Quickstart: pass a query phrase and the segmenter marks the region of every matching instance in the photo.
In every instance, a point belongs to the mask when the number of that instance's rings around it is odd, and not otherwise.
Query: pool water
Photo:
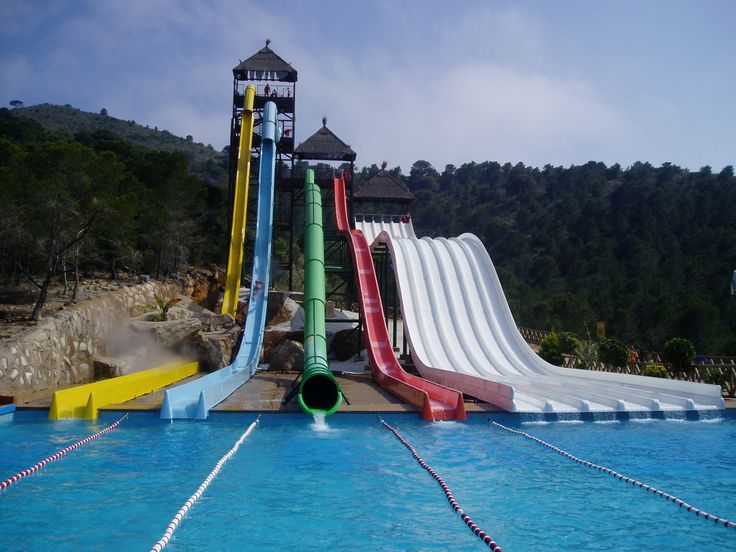
[[[514,416],[471,416],[470,422],[425,423],[409,413],[384,416],[448,484],[461,506],[506,552],[546,550],[736,550],[736,529],[710,523],[652,494],[575,463],[535,443],[492,426],[489,418],[543,439],[575,455],[643,481],[711,513],[736,521],[736,421],[731,415],[706,421],[654,420],[601,423],[520,423]],[[452,510],[439,486],[415,461],[408,450],[372,415],[337,415],[320,424],[302,415],[266,415],[183,520],[166,550],[302,550],[321,551],[488,550]],[[255,418],[254,414],[216,414],[207,422],[162,422],[153,414],[132,414],[120,426],[0,492],[0,532],[5,550],[147,550],[161,537],[171,519]],[[119,419],[120,415],[105,412],[98,421],[48,421],[42,413],[22,412],[0,418],[0,480]]]

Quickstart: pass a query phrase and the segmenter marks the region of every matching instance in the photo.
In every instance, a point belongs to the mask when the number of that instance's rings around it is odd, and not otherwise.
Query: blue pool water
[[[266,415],[182,522],[166,550],[390,550],[487,550],[453,511],[436,482],[415,461],[407,449],[372,415],[335,415],[324,428],[302,415]],[[488,416],[473,416],[469,422],[428,424],[409,414],[384,416],[445,480],[463,509],[507,551],[566,550],[736,550],[736,530],[707,522],[661,498],[570,461],[533,442],[491,426]],[[162,535],[170,520],[254,419],[254,415],[215,415],[206,423],[185,422],[165,423],[152,414],[133,414],[116,429],[0,492],[0,532],[5,550],[148,550]],[[736,521],[736,420],[728,413],[725,418],[706,421],[651,420],[604,423],[521,423],[510,415],[491,418],[547,441],[578,456],[642,480],[711,513]],[[47,421],[44,413],[22,412],[0,418],[0,480],[117,420],[121,416],[106,412],[99,421]]]

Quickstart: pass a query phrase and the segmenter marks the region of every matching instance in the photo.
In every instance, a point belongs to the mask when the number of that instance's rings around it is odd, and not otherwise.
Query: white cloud
[[[622,113],[597,98],[594,88],[586,82],[547,76],[534,71],[523,71],[494,63],[475,63],[459,64],[435,79],[421,79],[421,68],[408,69],[403,67],[375,72],[369,66],[354,67],[346,57],[332,56],[308,62],[304,86],[309,88],[309,96],[298,104],[309,112],[312,126],[304,128],[306,116],[300,116],[299,140],[315,131],[322,114],[328,115],[330,128],[346,141],[352,143],[359,156],[358,164],[380,163],[384,158],[391,166],[400,165],[406,173],[415,160],[426,159],[440,169],[447,163],[457,164],[473,160],[521,161],[534,164],[565,163],[574,155],[581,162],[596,158],[611,140],[625,141],[630,131]]]
[[[379,163],[384,159],[407,170],[413,161],[426,158],[437,167],[473,160],[521,161],[535,165],[580,163],[590,159],[626,163],[640,159],[665,160],[698,166],[732,158],[733,142],[722,129],[732,127],[734,110],[724,103],[716,116],[707,101],[687,101],[698,92],[674,94],[653,80],[638,81],[639,73],[619,74],[629,66],[612,51],[606,53],[617,69],[588,71],[595,60],[575,56],[574,23],[555,26],[543,9],[533,11],[518,3],[503,8],[484,2],[467,2],[458,7],[444,2],[382,2],[343,6],[349,11],[338,16],[329,10],[338,5],[288,2],[286,6],[231,0],[214,3],[195,1],[104,1],[54,3],[54,10],[36,1],[37,21],[23,1],[10,4],[17,17],[0,29],[6,52],[0,59],[0,88],[9,101],[69,103],[94,112],[105,106],[111,115],[195,137],[218,148],[228,143],[231,108],[232,67],[261,48],[266,37],[273,39],[272,48],[299,71],[297,90],[297,140],[303,140],[320,127],[321,116],[328,115],[328,126],[357,150],[359,164]],[[723,101],[724,72],[710,102]],[[623,85],[610,87],[613,78]]]

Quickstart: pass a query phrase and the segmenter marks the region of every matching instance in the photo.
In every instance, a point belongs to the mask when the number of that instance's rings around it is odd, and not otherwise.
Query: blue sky
[[[104,106],[111,116],[132,120],[222,148],[229,140],[233,67],[272,40],[271,48],[298,70],[296,139],[301,142],[319,128],[323,114],[330,128],[357,151],[359,166],[385,161],[408,172],[414,160],[425,159],[439,169],[472,161],[521,162],[535,166],[580,164],[592,160],[628,166],[636,161],[669,162],[695,170],[709,164],[715,171],[736,163],[736,3],[731,0],[561,0],[553,1],[447,0],[281,0],[263,1],[125,0],[1,0],[0,5],[0,103],[18,99],[29,105],[45,102],[67,104],[96,113]]]

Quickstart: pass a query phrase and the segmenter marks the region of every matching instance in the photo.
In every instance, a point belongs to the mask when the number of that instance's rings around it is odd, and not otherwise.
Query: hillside
[[[12,110],[11,114],[33,120],[42,125],[49,132],[66,136],[71,138],[80,133],[94,133],[100,131],[111,132],[128,142],[146,149],[171,152],[183,152],[187,158],[192,172],[212,184],[227,185],[227,156],[217,151],[210,145],[194,142],[191,137],[183,138],[174,135],[168,131],[141,125],[132,120],[128,121],[109,116],[104,109],[99,114],[82,111],[67,104],[63,106],[44,103]]]
[[[694,172],[668,163],[658,167],[639,162],[627,168],[591,162],[579,166],[539,168],[492,161],[446,166],[441,173],[425,161],[416,161],[405,180],[418,199],[411,209],[418,235],[453,236],[470,231],[482,239],[496,267],[516,321],[527,327],[594,333],[598,321],[605,321],[608,335],[649,350],[660,350],[668,337],[689,337],[700,352],[736,356],[736,297],[729,294],[731,273],[736,267],[736,183],[732,165],[715,172],[708,166]],[[34,227],[53,220],[59,213],[44,211],[60,203],[38,201],[66,185],[71,204],[94,197],[71,188],[95,182],[105,183],[106,221],[98,218],[78,255],[79,266],[115,271],[118,264],[156,273],[174,272],[181,263],[222,262],[227,239],[224,186],[206,185],[225,182],[227,160],[223,154],[185,139],[100,114],[84,113],[68,106],[41,105],[12,111],[0,110],[0,197],[0,204],[10,206],[0,224],[0,278],[17,281],[23,273],[39,274],[45,270],[49,253],[41,246],[58,242],[48,228]],[[65,230],[72,240],[84,223],[79,213],[96,213],[99,207],[92,203],[61,212],[70,222]],[[356,173],[357,187],[378,171],[375,164]],[[283,256],[288,242],[275,235],[276,256]],[[80,178],[68,179],[61,161],[73,167]],[[193,164],[200,169],[192,181]],[[44,241],[28,238],[48,235]],[[400,177],[400,168],[389,172]],[[39,123],[50,132],[45,136]]]
[[[483,241],[495,265],[517,323],[532,328],[570,330],[580,334],[595,333],[597,321],[605,321],[608,335],[650,350],[660,350],[665,340],[673,336],[691,338],[700,353],[736,355],[736,297],[730,295],[731,273],[736,267],[736,179],[731,165],[715,173],[709,166],[693,172],[665,162],[661,167],[639,162],[626,169],[594,162],[568,168],[548,166],[541,169],[520,164],[489,162],[449,165],[440,173],[425,161],[417,161],[406,180],[417,199],[411,211],[418,236],[455,236],[470,231]],[[364,169],[356,178],[358,184],[371,176],[371,169]]]

